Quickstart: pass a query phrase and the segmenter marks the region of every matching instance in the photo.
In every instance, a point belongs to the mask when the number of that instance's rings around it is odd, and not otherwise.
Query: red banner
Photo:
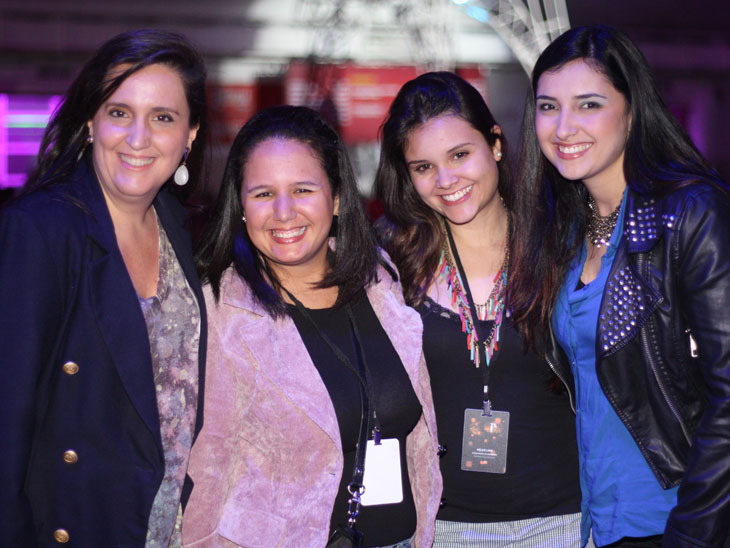
[[[366,67],[349,64],[337,65],[313,65],[302,62],[292,62],[285,77],[285,98],[287,103],[311,106],[321,112],[338,130],[345,142],[352,144],[377,141],[378,130],[386,115],[391,102],[403,84],[418,75],[417,67],[410,66],[380,67]]]
[[[211,121],[211,136],[215,142],[225,144],[232,141],[242,125],[256,112],[266,107],[282,103],[309,106],[320,112],[338,131],[347,144],[371,143],[377,141],[379,128],[385,118],[391,102],[403,84],[417,76],[421,71],[415,66],[368,67],[351,64],[314,64],[295,60],[289,66],[282,80],[277,78],[260,80],[249,84],[211,85],[208,90]],[[457,67],[456,72],[478,89],[486,99],[486,74],[480,66]]]

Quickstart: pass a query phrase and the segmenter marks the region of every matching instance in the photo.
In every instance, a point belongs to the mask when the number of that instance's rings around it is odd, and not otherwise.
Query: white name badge
[[[367,441],[363,483],[365,490],[361,498],[361,505],[368,506],[390,504],[402,502],[403,498],[399,441],[395,439],[382,439],[380,445],[376,445],[372,439]]]

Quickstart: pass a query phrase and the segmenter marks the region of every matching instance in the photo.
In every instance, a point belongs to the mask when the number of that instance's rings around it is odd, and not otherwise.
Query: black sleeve
[[[730,201],[720,191],[709,188],[689,196],[676,228],[675,248],[671,249],[676,260],[680,305],[698,348],[698,365],[706,388],[707,404],[693,438],[686,469],[678,493],[678,503],[669,516],[663,542],[664,548],[724,546],[730,526]]]

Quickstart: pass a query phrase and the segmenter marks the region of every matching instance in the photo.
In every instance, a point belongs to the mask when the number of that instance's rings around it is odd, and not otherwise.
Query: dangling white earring
[[[243,222],[246,223],[247,221],[245,215],[245,213],[242,217]]]
[[[186,166],[186,160],[188,156],[190,149],[186,147],[182,162],[175,172],[174,177],[174,182],[180,186],[184,186],[189,180],[189,172]]]

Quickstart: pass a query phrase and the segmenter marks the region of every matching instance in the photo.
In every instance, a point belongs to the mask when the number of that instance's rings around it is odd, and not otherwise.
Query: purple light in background
[[[29,171],[35,167],[37,155],[45,128],[51,115],[62,99],[60,95],[47,96],[37,95],[0,94],[0,189],[4,188],[19,187],[25,184]]]

